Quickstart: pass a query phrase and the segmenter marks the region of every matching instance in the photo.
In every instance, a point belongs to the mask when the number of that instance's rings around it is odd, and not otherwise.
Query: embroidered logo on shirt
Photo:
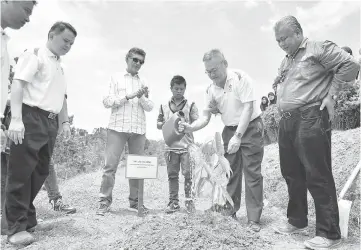
[[[232,84],[229,84],[228,89],[229,92],[232,92]]]

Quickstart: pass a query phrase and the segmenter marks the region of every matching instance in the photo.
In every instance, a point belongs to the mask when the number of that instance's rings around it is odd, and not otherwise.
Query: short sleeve
[[[30,51],[26,51],[20,56],[19,57],[18,61],[14,68],[14,75],[13,79],[21,80],[23,81],[30,82],[28,83],[33,82],[34,77],[38,70],[39,62],[38,63],[38,58],[34,53]]]
[[[240,80],[238,82],[235,87],[235,97],[243,103],[254,101],[256,101],[254,90],[253,81],[247,74],[243,73],[242,72]]]

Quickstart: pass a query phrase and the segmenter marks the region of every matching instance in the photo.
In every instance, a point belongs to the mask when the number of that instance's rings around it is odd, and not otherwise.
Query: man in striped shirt
[[[117,73],[111,76],[108,94],[103,100],[104,108],[111,108],[111,115],[108,127],[107,135],[106,158],[100,190],[99,208],[95,214],[103,215],[108,211],[112,201],[112,191],[114,186],[117,167],[126,142],[128,142],[129,153],[140,155],[144,154],[144,148],[146,139],[145,135],[146,131],[146,120],[145,111],[150,112],[154,105],[152,101],[148,99],[149,90],[145,79],[139,76],[138,72],[144,63],[146,53],[142,49],[136,48],[130,49],[125,58],[127,66],[126,71]],[[138,210],[138,180],[134,179],[129,179],[129,186],[130,192],[129,196],[130,208]],[[147,208],[143,207],[144,212],[148,212]]]

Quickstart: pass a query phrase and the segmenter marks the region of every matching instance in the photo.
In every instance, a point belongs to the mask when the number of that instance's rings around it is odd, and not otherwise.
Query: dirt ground
[[[263,163],[264,188],[265,206],[261,220],[262,230],[258,233],[250,232],[246,226],[246,212],[244,203],[237,215],[238,221],[216,214],[203,212],[211,205],[209,200],[203,199],[196,200],[197,213],[189,215],[184,211],[183,178],[180,179],[181,212],[169,215],[164,213],[168,198],[168,186],[166,170],[164,166],[159,166],[159,178],[155,180],[145,180],[144,204],[151,209],[150,214],[142,218],[138,217],[136,212],[128,209],[128,182],[125,178],[124,168],[120,168],[116,175],[116,182],[113,194],[113,202],[110,212],[103,217],[95,215],[101,178],[101,171],[81,175],[61,183],[61,191],[64,201],[77,208],[77,213],[72,215],[65,215],[51,210],[45,190],[40,192],[35,203],[39,218],[54,225],[53,230],[33,233],[38,241],[22,249],[95,249],[99,250],[108,249],[220,249],[304,249],[303,241],[315,235],[315,223],[313,201],[310,195],[309,230],[305,233],[287,237],[275,233],[272,227],[285,220],[286,213],[287,191],[279,169],[278,149],[276,144],[265,147],[265,155]],[[360,147],[360,129],[343,132],[333,132],[333,167],[338,194],[349,174],[359,161]],[[350,236],[339,249],[343,250],[360,249],[359,204],[360,193],[359,184],[354,184],[347,198],[359,199],[352,208],[353,216],[350,226]],[[1,236],[1,249],[17,249],[6,243],[6,236]]]

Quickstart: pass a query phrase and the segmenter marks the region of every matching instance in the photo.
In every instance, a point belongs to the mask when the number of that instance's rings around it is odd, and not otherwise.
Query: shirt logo
[[[228,89],[229,92],[232,92],[232,84],[229,84]]]

